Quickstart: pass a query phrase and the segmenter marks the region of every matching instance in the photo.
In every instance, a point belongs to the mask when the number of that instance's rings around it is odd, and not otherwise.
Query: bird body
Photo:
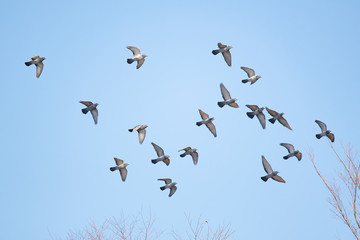
[[[210,131],[214,136],[215,137],[217,137],[216,129],[214,124],[211,122],[215,119],[214,118],[210,118],[208,114],[199,109],[199,112],[202,119],[202,121],[196,122],[197,127],[198,126],[202,126],[201,125],[205,124]]]
[[[83,104],[87,107],[85,108],[83,108],[82,111],[83,114],[87,114],[90,111],[94,120],[95,124],[97,124],[98,120],[98,111],[97,109],[98,103],[95,103],[95,104],[90,101],[81,101],[79,102]]]
[[[136,69],[139,69],[143,64],[145,60],[145,57],[149,56],[145,54],[141,54],[141,53],[140,49],[132,46],[127,46],[126,48],[133,52],[133,58],[129,58],[127,59],[127,63],[130,64],[134,62],[135,61],[137,61],[137,64]]]
[[[110,171],[114,171],[119,170],[123,183],[126,179],[127,175],[127,168],[125,168],[129,165],[128,163],[124,163],[124,161],[118,158],[114,158],[116,165],[115,167],[110,167]]]
[[[246,67],[241,67],[242,71],[243,70],[247,73],[248,77],[248,78],[241,81],[244,83],[250,82],[250,85],[254,84],[257,80],[261,78],[261,75],[256,75],[254,70],[250,68]]]
[[[168,166],[170,163],[169,155],[165,155],[163,149],[154,143],[152,141],[151,143],[153,146],[157,154],[158,158],[154,159],[151,160],[152,163],[155,164],[161,161],[165,163]]]
[[[284,126],[290,130],[292,130],[292,129],[286,119],[283,117],[284,113],[279,113],[266,107],[267,112],[274,118],[269,119],[269,123],[270,121],[273,125],[277,119],[278,121],[279,122]]]
[[[145,138],[146,134],[146,128],[149,126],[145,125],[139,124],[141,125],[138,125],[131,129],[128,129],[129,132],[137,131],[138,133],[139,143],[142,144]]]
[[[218,45],[219,49],[214,50],[211,52],[215,55],[219,54],[217,53],[222,53],[223,56],[225,61],[230,68],[231,66],[231,56],[230,49],[233,47],[231,46],[224,45],[220,43],[218,43]]]
[[[198,155],[197,150],[196,148],[186,147],[186,148],[179,150],[179,152],[182,151],[186,151],[179,156],[181,157],[185,157],[187,155],[191,155],[191,156],[193,160],[194,165],[197,165],[198,161]]]
[[[267,175],[266,175],[260,178],[265,182],[270,178],[271,178],[276,181],[280,182],[285,183],[285,180],[281,177],[278,175],[279,171],[273,171],[272,167],[271,166],[267,160],[266,160],[264,156],[262,156],[262,161],[263,167]]]
[[[43,62],[46,58],[45,57],[35,56],[30,58],[33,60],[26,62],[25,61],[25,65],[28,66],[32,65],[33,63],[36,67],[36,77],[39,78],[43,70],[44,64]]]
[[[245,105],[253,111],[251,112],[247,112],[247,116],[252,119],[256,115],[263,129],[267,128],[266,127],[266,119],[264,113],[263,114],[264,107],[260,108],[256,105]]]
[[[292,144],[286,143],[280,143],[280,145],[284,147],[288,150],[289,154],[283,157],[283,159],[287,160],[289,158],[295,156],[298,160],[299,162],[302,158],[302,154],[299,150],[295,150],[294,146]]]
[[[168,178],[161,178],[163,179],[158,179],[159,181],[163,181],[165,182],[165,186],[160,187],[160,188],[163,192],[166,189],[170,189],[169,196],[170,197],[176,192],[177,188],[175,185],[177,184],[176,182],[172,182],[172,179]]]
[[[232,107],[237,108],[239,107],[237,103],[234,101],[237,101],[237,98],[232,98],[229,92],[226,88],[222,82],[220,85],[220,87],[221,93],[224,100],[225,101],[218,102],[218,106],[222,108],[223,107],[226,105],[228,105]]]
[[[323,137],[323,136],[327,136],[330,140],[332,142],[334,142],[335,138],[334,134],[329,130],[327,129],[327,125],[324,123],[318,120],[315,120],[315,121],[319,126],[320,127],[322,132],[320,134],[316,134],[316,138],[319,139]]]

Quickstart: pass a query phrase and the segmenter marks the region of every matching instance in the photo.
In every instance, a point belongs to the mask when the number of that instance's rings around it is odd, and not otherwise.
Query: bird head
[[[149,126],[147,125],[143,125],[143,128],[147,128]]]
[[[173,182],[174,185],[178,184],[176,183],[178,182]]]
[[[124,163],[124,165],[126,168],[129,164],[128,163]]]
[[[94,106],[96,107],[100,104],[97,103],[95,103]]]
[[[260,75],[258,75],[257,78],[259,79],[263,76]]]
[[[276,175],[280,172],[278,171],[277,171],[272,172]]]
[[[144,54],[143,56],[144,58],[148,56],[149,55]]]

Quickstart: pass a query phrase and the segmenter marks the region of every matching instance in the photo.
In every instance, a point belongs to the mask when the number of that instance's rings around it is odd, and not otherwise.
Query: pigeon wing
[[[226,52],[222,52],[222,54],[226,63],[227,63],[227,65],[231,67],[231,53],[228,51],[224,51]]]
[[[80,101],[80,103],[81,103],[88,107],[93,104],[91,101]]]
[[[172,179],[168,178],[162,178],[157,180],[162,181],[166,182],[164,183],[166,184],[170,184],[172,181]]]
[[[222,96],[225,101],[228,100],[232,99],[231,98],[231,96],[229,92],[226,88],[222,82],[220,85],[220,87]]]
[[[45,63],[40,62],[38,63],[36,63],[36,77],[39,78],[43,70],[44,64]]]
[[[170,197],[176,192],[177,188],[178,187],[174,186],[170,188],[170,190],[169,197]]]
[[[143,64],[145,60],[145,58],[143,58],[139,60],[138,59],[136,69],[139,69]]]
[[[185,150],[183,151],[187,151],[191,149],[191,147],[187,147],[185,148],[184,148],[178,151],[179,152]]]
[[[273,172],[273,170],[271,166],[265,158],[266,157],[262,156],[262,162],[265,172],[269,174]]]
[[[120,169],[120,174],[123,182],[125,182],[127,175],[127,171],[126,167]]]
[[[319,126],[321,128],[322,132],[326,132],[327,131],[327,127],[326,124],[318,120],[315,120],[315,121]]]
[[[216,129],[214,124],[211,122],[207,123],[206,124],[207,127],[214,136],[215,137],[217,137]]]
[[[247,107],[253,111],[255,111],[260,108],[256,105],[246,105],[246,107]]]
[[[171,159],[167,158],[162,161],[165,163],[168,167],[170,163],[170,160]]]
[[[281,146],[285,147],[288,151],[290,153],[294,152],[295,150],[294,146],[292,144],[284,143],[280,143]]]
[[[286,182],[283,178],[278,175],[276,175],[272,177],[274,180],[279,182],[286,183]]]
[[[263,129],[267,128],[266,127],[266,120],[265,116],[262,112],[258,114],[257,113],[257,117],[259,121],[260,122]]]
[[[209,118],[209,115],[204,112],[203,111],[199,109],[199,112],[202,119],[205,120]]]
[[[198,153],[196,152],[192,152],[191,154],[193,161],[194,165],[197,165],[198,161]]]
[[[156,143],[151,142],[151,143],[153,146],[159,158],[160,157],[164,155],[164,152],[162,148],[155,144]]]
[[[279,112],[277,112],[266,107],[267,112],[272,116],[274,117],[279,114],[277,113]]]
[[[292,129],[285,118],[281,117],[277,120],[282,124],[282,125],[291,130],[292,130]]]
[[[255,75],[255,71],[253,69],[246,67],[241,67],[241,69],[245,71],[247,74],[249,78]]]
[[[141,53],[140,49],[132,46],[127,46],[126,48],[132,51],[132,52],[134,56],[135,57],[139,55],[141,55]]]
[[[335,138],[334,134],[332,133],[330,133],[326,135],[331,141],[332,142],[334,142]]]
[[[124,163],[124,161],[118,158],[114,157],[114,159],[116,163],[116,165],[120,165]]]
[[[98,121],[98,111],[95,107],[95,109],[91,110],[91,113],[95,123],[96,125]]]
[[[146,130],[144,129],[140,129],[142,130],[138,130],[138,133],[139,143],[142,144],[145,138],[146,134]]]
[[[232,103],[228,105],[234,108],[239,108],[239,105],[235,102]]]
[[[220,49],[227,47],[227,45],[221,44],[219,41],[218,46]]]

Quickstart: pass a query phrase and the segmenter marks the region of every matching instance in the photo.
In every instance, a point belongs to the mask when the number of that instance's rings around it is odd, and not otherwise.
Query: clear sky
[[[236,232],[233,239],[351,239],[350,231],[331,213],[327,192],[312,166],[306,151],[312,151],[323,174],[332,179],[338,166],[325,138],[317,140],[314,135],[320,132],[315,119],[325,122],[335,134],[335,147],[341,152],[342,146],[350,143],[359,151],[358,110],[360,82],[357,75],[360,59],[359,1],[181,1],[4,1],[0,10],[2,78],[0,82],[2,109],[1,114],[0,223],[3,239],[49,239],[51,235],[63,238],[69,230],[77,230],[93,219],[99,223],[112,216],[131,215],[150,209],[157,219],[156,228],[164,231],[161,239],[171,239],[171,229],[182,231],[187,228],[185,213],[196,217],[201,215],[213,226],[228,222]],[[284,113],[293,132],[276,123],[263,130],[257,119],[248,119],[246,104],[265,106]],[[283,184],[270,180],[265,183],[259,178],[265,174],[261,162],[262,154],[287,182]],[[224,83],[241,108],[218,107],[216,102],[221,100],[219,84]],[[140,70],[125,62],[132,55],[127,45],[139,47],[148,57]],[[218,137],[214,138],[205,126],[197,127],[194,122],[200,121],[199,108],[215,118]],[[90,115],[82,115],[80,99],[99,103],[99,123],[95,126]],[[221,55],[210,54],[219,42],[232,46],[233,67],[227,67]],[[119,157],[129,163],[127,181],[122,183],[119,173],[108,171],[114,164],[113,157]],[[35,78],[35,66],[26,67],[23,63],[35,55],[47,57],[41,78]],[[150,142],[158,143],[171,158],[170,166],[149,162],[157,156]],[[178,183],[178,191],[170,198],[158,188],[164,184],[156,179],[169,177]],[[300,163],[294,157],[285,162],[282,158],[287,152],[280,142],[289,142],[304,153]],[[187,146],[198,148],[200,162],[194,167],[190,157],[180,158],[177,151]],[[263,77],[253,85],[240,83],[246,76],[240,66],[252,67]],[[138,124],[148,124],[147,135],[142,145],[138,144],[137,134],[126,131]]]

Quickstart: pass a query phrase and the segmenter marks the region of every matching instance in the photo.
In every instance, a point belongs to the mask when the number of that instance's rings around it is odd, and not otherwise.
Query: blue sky
[[[161,239],[169,239],[173,228],[181,232],[187,228],[185,213],[195,217],[201,215],[213,226],[228,222],[236,232],[235,239],[263,239],[273,235],[278,239],[351,239],[349,231],[330,211],[327,192],[314,170],[306,152],[313,151],[320,170],[331,179],[338,167],[325,139],[317,140],[314,135],[320,131],[314,119],[324,121],[335,134],[335,146],[339,151],[348,143],[359,149],[358,131],[353,130],[359,116],[356,106],[360,84],[357,78],[360,48],[359,15],[359,1],[300,1],[296,2],[282,1],[138,1],[134,2],[112,1],[61,1],[7,1],[2,4],[0,18],[3,77],[0,82],[2,109],[1,127],[2,147],[0,222],[3,239],[50,239],[49,233],[63,238],[69,230],[77,230],[93,219],[99,223],[112,216],[133,215],[144,209],[151,209],[157,220],[157,228],[164,231]],[[277,123],[262,130],[259,122],[246,116],[246,104],[255,104],[283,112],[294,131],[290,131]],[[270,180],[265,183],[259,179],[264,173],[261,163],[262,154],[288,183],[282,184]],[[194,123],[200,120],[199,108],[215,118],[218,137],[214,138],[204,126],[198,128]],[[219,84],[223,83],[237,100],[240,109],[216,106],[221,99]],[[219,41],[232,46],[233,67],[228,67],[221,56],[210,54]],[[99,123],[95,126],[90,116],[82,114],[80,100],[88,100],[99,103]],[[127,45],[139,47],[148,57],[140,70],[125,62],[132,55]],[[109,167],[114,165],[113,157],[119,157],[129,163],[127,180],[123,184],[118,173],[109,172]],[[25,67],[24,62],[35,55],[46,56],[45,67],[40,79],[35,78],[35,66]],[[170,167],[149,162],[157,155],[149,142],[156,142],[171,158]],[[280,144],[287,141],[304,152],[301,163],[294,159],[283,160],[286,151]],[[155,179],[169,177],[178,183],[178,191],[170,198],[158,188],[163,184]],[[194,167],[190,158],[181,159],[176,151],[187,146],[197,147],[200,162]],[[254,85],[240,83],[246,76],[239,66],[253,67],[263,77]],[[136,134],[126,130],[140,123],[149,125],[145,142],[139,146]]]

